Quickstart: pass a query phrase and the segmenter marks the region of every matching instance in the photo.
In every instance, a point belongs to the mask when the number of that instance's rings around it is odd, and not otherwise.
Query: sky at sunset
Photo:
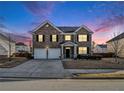
[[[23,2],[17,1],[19,2],[0,2],[0,28],[4,29],[8,29],[6,30],[13,33],[18,33],[22,35],[28,35],[27,33],[36,27],[45,20],[47,20],[51,21],[54,25],[59,26],[76,26],[85,25],[94,32],[93,36],[93,40],[97,43],[101,44],[106,42],[108,39],[112,38],[113,31],[114,32],[124,32],[124,2],[108,2],[110,1],[105,2],[101,2],[99,1],[95,2],[91,1],[83,2],[84,1],[76,2],[63,1],[55,2],[30,2]]]

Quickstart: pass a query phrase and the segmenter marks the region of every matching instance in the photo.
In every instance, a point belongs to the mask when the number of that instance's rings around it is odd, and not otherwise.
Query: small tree
[[[8,38],[9,40],[8,39],[9,45],[9,52],[8,50],[9,54],[8,52],[9,57],[9,61],[11,61],[11,36],[9,32]]]
[[[115,62],[117,62],[119,64],[118,58],[123,49],[124,45],[124,43],[119,40],[121,39],[116,38],[118,39],[116,39],[111,42],[111,46],[114,54],[114,58]],[[120,34],[116,33],[118,34],[114,33],[113,32],[114,37],[116,37]]]

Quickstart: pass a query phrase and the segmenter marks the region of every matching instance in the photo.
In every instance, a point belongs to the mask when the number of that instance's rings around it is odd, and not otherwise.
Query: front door
[[[70,48],[67,48],[66,51],[66,58],[70,58]]]

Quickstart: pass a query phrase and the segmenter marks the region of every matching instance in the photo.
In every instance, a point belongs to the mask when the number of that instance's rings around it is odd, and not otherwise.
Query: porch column
[[[74,49],[74,58],[78,57],[77,56],[77,46],[75,44]]]

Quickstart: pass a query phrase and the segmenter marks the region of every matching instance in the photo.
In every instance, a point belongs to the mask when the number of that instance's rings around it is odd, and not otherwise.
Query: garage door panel
[[[60,56],[60,49],[58,48],[53,48],[52,50],[52,48],[48,50],[48,59],[58,59]]]
[[[36,48],[38,49],[34,49],[34,58],[37,59],[46,59],[47,58],[46,51],[45,49],[40,49]]]

